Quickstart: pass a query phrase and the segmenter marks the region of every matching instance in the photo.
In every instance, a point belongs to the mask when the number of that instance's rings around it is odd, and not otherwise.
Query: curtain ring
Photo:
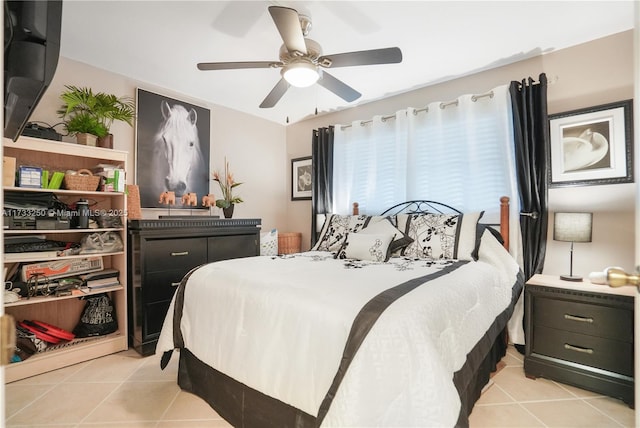
[[[441,102],[440,104],[440,108],[443,109],[448,106],[453,105],[457,106],[459,102],[457,99],[449,102]]]

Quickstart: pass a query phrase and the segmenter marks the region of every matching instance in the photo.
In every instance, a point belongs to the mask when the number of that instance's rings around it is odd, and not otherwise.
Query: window
[[[492,90],[491,95],[479,96],[465,95],[450,103],[431,103],[426,110],[407,109],[387,118],[378,116],[367,122],[355,122],[349,126],[336,126],[334,145],[334,213],[349,213],[353,202],[359,202],[361,213],[376,214],[397,203],[408,200],[425,199],[442,202],[467,212],[483,210],[497,222],[499,198],[504,195],[510,196],[512,201],[517,201],[517,195],[511,109],[507,85]]]

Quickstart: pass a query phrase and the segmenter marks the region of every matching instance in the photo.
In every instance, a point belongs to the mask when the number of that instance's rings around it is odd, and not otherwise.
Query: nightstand
[[[632,408],[634,404],[634,307],[635,287],[612,288],[604,285],[591,284],[588,280],[577,282],[561,281],[558,276],[544,275],[534,275],[525,285],[525,319],[526,341],[524,367],[526,376],[532,378],[543,377],[621,399]]]

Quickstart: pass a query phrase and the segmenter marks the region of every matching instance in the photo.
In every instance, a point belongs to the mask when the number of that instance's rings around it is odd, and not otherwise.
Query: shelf
[[[10,364],[5,367],[5,381],[8,383],[41,373],[75,364],[127,349],[127,339],[125,334],[121,331],[105,336],[74,339],[73,341],[62,344],[54,345],[47,350],[35,354],[24,361]]]
[[[124,151],[70,143],[57,141],[47,140],[37,138],[21,136],[17,142],[11,140],[6,138],[3,141],[5,152],[15,150],[37,152],[44,152],[48,154],[53,154],[71,157],[79,157],[100,160],[106,160],[124,163],[127,161],[128,152]]]
[[[124,195],[124,192],[116,192],[94,191],[71,190],[61,189],[49,189],[37,188],[15,187],[8,187],[6,186],[2,188],[6,191],[33,193],[41,193],[43,192],[61,194],[76,195],[99,196],[120,196]]]
[[[103,253],[99,253],[83,254],[67,256],[43,257],[32,256],[28,257],[23,257],[12,259],[7,259],[6,256],[8,254],[4,254],[4,263],[18,263],[31,262],[46,261],[57,260],[78,259],[101,256],[104,257],[124,254],[124,250],[119,252]],[[18,252],[13,254],[19,254]]]
[[[22,236],[26,237],[43,236],[48,240],[80,242],[80,238],[96,233],[117,233],[122,240],[123,250],[115,252],[57,256],[55,252],[31,252],[3,254],[3,263],[15,267],[22,263],[55,262],[97,257],[103,258],[103,267],[118,269],[121,285],[92,289],[74,289],[68,297],[39,296],[4,304],[3,309],[17,321],[28,320],[40,320],[70,331],[74,329],[86,306],[84,297],[105,293],[110,294],[119,331],[107,336],[78,339],[61,345],[53,345],[47,350],[32,356],[23,362],[10,364],[5,371],[5,381],[11,382],[128,349],[127,314],[127,231],[126,218],[127,198],[125,192],[86,191],[58,189],[27,188],[12,186],[2,186],[5,197],[21,194],[28,201],[40,193],[52,194],[64,205],[81,198],[93,201],[90,208],[92,216],[120,216],[121,222],[118,227],[96,228],[49,229],[56,224],[40,224],[48,229],[3,229],[5,241]],[[55,171],[90,169],[99,164],[120,165],[126,172],[129,152],[21,136],[16,143],[7,139],[2,140],[4,155],[15,158],[17,165],[27,165]],[[16,218],[15,226],[32,225],[29,215],[20,213],[24,220]],[[103,223],[99,225],[115,225],[119,223]]]
[[[81,290],[76,289],[72,290],[72,294],[68,296],[55,297],[51,296],[39,296],[28,298],[23,298],[16,302],[9,303],[5,302],[4,307],[13,307],[43,303],[53,303],[68,299],[74,299],[108,292],[124,290],[124,285],[108,286],[91,290],[84,288]]]

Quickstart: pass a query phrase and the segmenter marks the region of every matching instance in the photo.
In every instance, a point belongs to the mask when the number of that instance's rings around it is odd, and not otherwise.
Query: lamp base
[[[579,282],[583,281],[583,277],[579,276],[563,275],[562,276],[561,274],[560,279],[566,281]]]

